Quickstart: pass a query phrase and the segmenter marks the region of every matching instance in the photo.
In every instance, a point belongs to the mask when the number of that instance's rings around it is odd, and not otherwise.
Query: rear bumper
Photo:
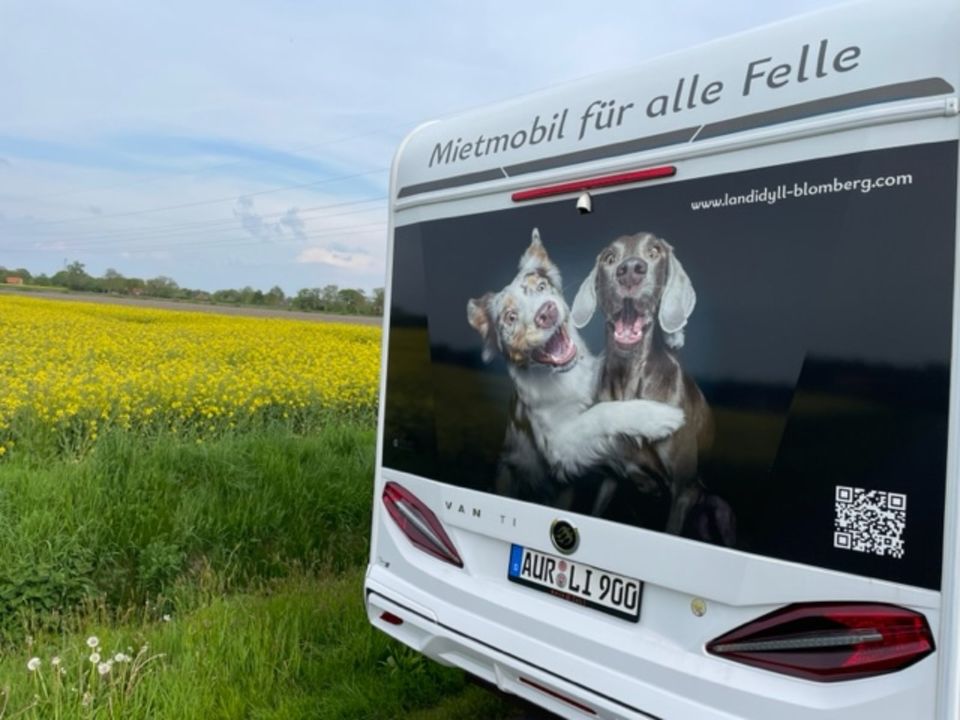
[[[595,718],[614,720],[660,720],[658,716],[643,712],[600,694],[522,659],[499,650],[478,639],[443,625],[422,608],[414,609],[403,603],[415,604],[368,578],[365,590],[365,602],[369,620],[374,626],[441,664],[459,667],[504,692],[518,696],[563,717],[572,719]],[[385,611],[403,619],[402,625],[389,624],[379,617]]]
[[[623,647],[611,650],[611,662],[570,652],[566,629],[558,626],[552,640],[534,636],[513,621],[515,608],[502,608],[500,623],[495,613],[479,613],[425,591],[381,564],[370,565],[365,584],[365,600],[369,620],[375,627],[442,664],[459,667],[504,691],[528,700],[568,719],[599,718],[610,720],[790,720],[892,720],[932,718],[935,687],[927,680],[935,675],[916,666],[894,674],[866,680],[824,684],[800,680],[726,662],[706,673],[704,663],[715,660],[701,656],[687,658],[674,647],[646,648],[648,653],[661,657],[663,664],[638,673],[639,661],[623,668]],[[382,612],[390,612],[404,621],[395,626],[381,619]],[[621,645],[632,643],[626,634]]]

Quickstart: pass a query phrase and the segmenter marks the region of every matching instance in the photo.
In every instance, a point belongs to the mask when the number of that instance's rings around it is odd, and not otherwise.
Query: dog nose
[[[627,288],[631,288],[639,284],[647,272],[647,264],[643,259],[636,257],[629,257],[622,262],[616,269],[616,274],[618,283]]]
[[[555,302],[549,300],[540,307],[535,316],[535,323],[539,328],[544,329],[550,328],[556,324],[559,314],[558,308]]]

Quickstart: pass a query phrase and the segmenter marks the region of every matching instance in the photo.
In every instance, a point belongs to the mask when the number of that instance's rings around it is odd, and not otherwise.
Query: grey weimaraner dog
[[[580,287],[572,307],[572,319],[577,328],[586,325],[599,307],[606,321],[606,352],[597,392],[597,401],[644,399],[660,401],[682,409],[687,422],[668,438],[651,443],[621,442],[621,459],[631,480],[642,490],[655,485],[670,491],[670,507],[665,530],[676,535],[684,531],[690,512],[704,497],[698,471],[698,452],[712,443],[713,427],[711,412],[697,384],[683,370],[674,351],[684,343],[684,327],[695,306],[696,296],[691,282],[668,242],[646,232],[617,238],[598,255],[595,266]],[[723,500],[715,499],[709,504],[720,505],[712,511],[721,543],[732,544],[732,517]],[[615,490],[615,482],[602,485],[594,509],[599,513],[609,502]]]

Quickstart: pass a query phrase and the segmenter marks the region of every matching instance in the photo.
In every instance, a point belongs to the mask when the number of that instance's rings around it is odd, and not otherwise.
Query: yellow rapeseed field
[[[0,294],[0,455],[8,454],[20,436],[40,431],[88,447],[108,427],[189,432],[199,437],[266,419],[302,419],[331,413],[335,416],[369,416],[375,409],[379,366],[380,330],[369,326],[305,322],[288,319],[241,317],[33,298]]]

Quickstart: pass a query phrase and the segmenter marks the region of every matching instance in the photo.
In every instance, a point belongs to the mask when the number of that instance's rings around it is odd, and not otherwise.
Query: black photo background
[[[957,143],[949,142],[867,152],[684,181],[638,188],[595,197],[593,214],[578,216],[573,199],[399,227],[395,236],[384,453],[384,465],[456,485],[491,492],[505,429],[512,388],[503,360],[483,363],[479,337],[466,321],[466,301],[509,283],[535,226],[563,275],[565,296],[570,303],[602,247],[618,236],[647,230],[671,242],[699,297],[678,358],[703,391],[714,415],[717,436],[712,448],[701,457],[701,475],[710,491],[728,502],[736,517],[740,550],[931,588],[939,588],[946,457],[957,185]],[[833,544],[835,487],[840,485],[907,494],[908,505],[903,558],[837,549]],[[691,203],[763,190],[909,174],[910,183],[863,192],[859,189],[694,210]],[[654,528],[663,509],[625,486],[608,512],[609,519]],[[603,351],[603,320],[598,316],[581,332],[595,354]]]

